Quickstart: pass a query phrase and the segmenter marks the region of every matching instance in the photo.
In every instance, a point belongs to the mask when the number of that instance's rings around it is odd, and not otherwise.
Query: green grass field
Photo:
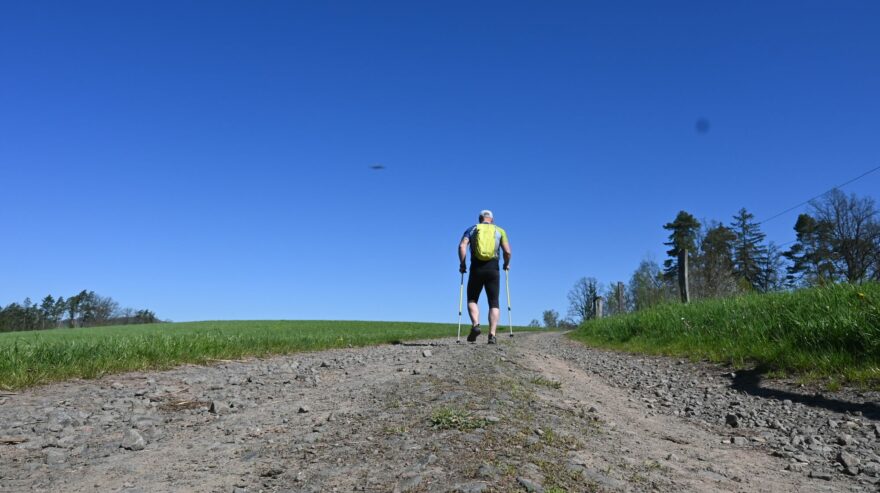
[[[207,322],[172,323],[0,333],[0,388],[10,390],[76,377],[93,378],[108,374],[134,370],[164,369],[185,363],[203,364],[219,359],[230,359],[346,347],[391,343],[398,341],[455,336],[458,326],[449,324],[390,322],[320,321],[211,321]],[[516,331],[529,329],[525,327],[515,327]]]
[[[841,285],[783,293],[744,296],[735,298],[697,302],[688,305],[670,304],[632,314],[587,322],[571,334],[573,338],[593,345],[633,351],[708,359],[712,361],[730,363],[738,367],[759,365],[773,375],[798,374],[810,379],[830,379],[830,383],[850,382],[878,387],[880,383],[880,283],[860,285]]]

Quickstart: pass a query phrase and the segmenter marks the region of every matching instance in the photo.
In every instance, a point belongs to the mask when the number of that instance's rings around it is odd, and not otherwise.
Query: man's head
[[[492,211],[488,210],[482,210],[480,213],[479,218],[479,222],[482,223],[493,223],[494,219]]]

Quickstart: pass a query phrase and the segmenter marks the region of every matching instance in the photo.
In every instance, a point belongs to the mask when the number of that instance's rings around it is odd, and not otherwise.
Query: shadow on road
[[[745,392],[751,395],[768,399],[775,399],[781,401],[788,399],[795,403],[800,403],[808,406],[821,408],[840,413],[849,413],[861,412],[864,417],[873,420],[880,420],[880,406],[874,403],[860,403],[826,397],[821,394],[807,395],[789,391],[761,387],[761,381],[768,368],[759,367],[752,370],[745,370],[737,371],[731,385],[733,389]]]

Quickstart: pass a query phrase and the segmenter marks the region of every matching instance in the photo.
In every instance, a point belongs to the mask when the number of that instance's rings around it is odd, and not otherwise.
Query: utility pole
[[[690,298],[689,293],[688,255],[687,248],[679,251],[678,262],[678,280],[682,303],[689,303]]]

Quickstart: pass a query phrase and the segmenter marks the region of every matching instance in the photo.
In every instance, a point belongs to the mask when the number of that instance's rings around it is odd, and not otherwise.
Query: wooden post
[[[678,262],[678,278],[682,303],[689,303],[689,285],[688,262],[688,252],[685,248],[679,251]]]
[[[603,298],[597,296],[595,299],[595,318],[599,319],[603,317]]]
[[[624,303],[625,303],[624,294],[624,282],[617,282],[617,295],[618,313],[621,314],[625,313],[626,311]]]

